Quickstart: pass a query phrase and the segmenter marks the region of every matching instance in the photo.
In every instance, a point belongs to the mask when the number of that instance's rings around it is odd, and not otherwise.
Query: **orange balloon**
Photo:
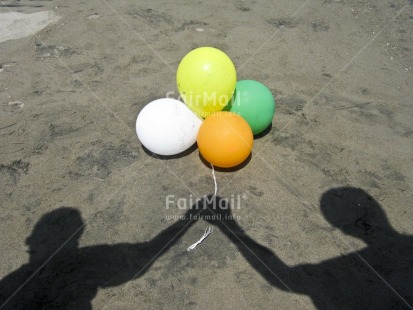
[[[203,122],[198,132],[197,142],[201,155],[209,162],[215,166],[224,168],[228,168],[236,166],[242,163],[249,155],[253,146],[253,134],[251,129],[247,122],[240,116],[231,112],[217,112],[207,117]]]

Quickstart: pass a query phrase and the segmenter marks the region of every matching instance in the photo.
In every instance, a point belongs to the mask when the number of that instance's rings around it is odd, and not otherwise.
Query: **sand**
[[[413,7],[410,1],[301,0],[287,1],[106,1],[22,1],[1,1],[0,84],[0,247],[0,307],[7,309],[15,305],[105,309],[265,309],[362,308],[368,303],[409,309],[412,305],[411,225],[413,217],[413,138],[412,77]],[[228,54],[237,68],[238,79],[255,79],[267,85],[274,95],[277,107],[271,130],[256,140],[250,161],[240,169],[216,172],[219,197],[230,199],[237,224],[230,221],[227,226],[235,229],[235,235],[218,225],[207,239],[192,252],[185,250],[200,238],[209,224],[200,219],[176,239],[178,218],[187,211],[176,204],[167,208],[167,196],[189,200],[213,194],[214,186],[210,167],[202,161],[196,148],[174,158],[156,158],[144,151],[135,133],[135,121],[140,110],[150,101],[167,96],[178,97],[175,81],[176,68],[185,53],[199,46],[214,46]],[[328,207],[345,206],[360,207],[361,213],[345,212],[336,224],[319,206],[323,196]],[[40,17],[26,28],[11,26],[10,15],[23,20],[22,13]],[[83,234],[64,244],[80,226]],[[359,214],[346,223],[345,216]],[[4,26],[15,34],[5,35]]]
[[[35,34],[46,27],[51,23],[59,21],[59,17],[55,16],[53,11],[43,11],[39,12],[28,14],[17,12],[8,12],[0,13],[0,43],[9,40],[13,40],[23,38]]]

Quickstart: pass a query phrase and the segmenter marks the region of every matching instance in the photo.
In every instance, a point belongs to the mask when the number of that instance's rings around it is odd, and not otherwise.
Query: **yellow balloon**
[[[230,100],[235,90],[236,82],[236,72],[234,64],[228,56],[223,52],[215,48],[209,47],[202,47],[191,51],[183,58],[179,65],[177,72],[177,87],[182,98],[191,110],[199,116],[205,118],[212,113],[220,111],[225,107]]]

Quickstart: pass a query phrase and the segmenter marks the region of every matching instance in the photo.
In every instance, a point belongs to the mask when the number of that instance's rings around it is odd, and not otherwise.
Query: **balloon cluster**
[[[163,98],[151,102],[144,107],[139,114],[136,123],[136,129],[139,140],[149,151],[161,155],[175,155],[184,151],[197,142],[201,155],[209,162],[215,166],[225,168],[237,166],[247,159],[253,147],[253,136],[262,132],[271,124],[275,111],[275,103],[272,93],[265,85],[253,80],[243,80],[237,82],[235,66],[229,57],[220,50],[210,47],[202,47],[191,51],[180,62],[177,72],[177,86],[182,99],[186,104],[178,100],[170,98]]]

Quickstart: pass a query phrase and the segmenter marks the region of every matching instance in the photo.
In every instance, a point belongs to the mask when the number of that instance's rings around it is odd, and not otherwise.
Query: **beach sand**
[[[365,249],[367,242],[344,233],[327,221],[320,209],[322,195],[335,187],[359,188],[369,194],[385,213],[392,229],[402,235],[412,235],[413,134],[412,81],[413,8],[411,1],[357,0],[289,1],[131,1],[31,1],[1,1],[0,13],[53,12],[53,22],[34,34],[0,43],[0,183],[1,190],[0,237],[0,278],[5,279],[29,261],[31,255],[25,243],[44,214],[66,207],[78,209],[85,227],[77,247],[87,249],[105,244],[105,255],[118,250],[117,244],[149,242],[177,221],[170,217],[182,215],[186,211],[176,205],[166,208],[166,197],[195,199],[215,192],[211,168],[202,161],[196,147],[185,155],[167,159],[154,157],[144,151],[136,135],[135,122],[139,111],[150,101],[168,96],[178,97],[175,73],[180,60],[192,49],[202,46],[213,46],[225,52],[234,62],[239,80],[252,79],[262,82],[273,92],[277,107],[271,130],[255,141],[252,155],[248,163],[240,169],[216,172],[219,197],[233,199],[237,223],[256,243],[266,247],[288,266],[315,265]],[[234,241],[218,228],[193,251],[187,253],[186,248],[199,239],[209,224],[200,219],[166,251],[146,257],[147,268],[113,284],[95,283],[89,301],[94,309],[302,309],[323,308],[313,296],[288,285],[291,279],[281,274],[285,287],[280,288],[265,277],[276,269],[256,266]],[[384,263],[372,276],[379,282],[390,276]],[[61,285],[58,291],[64,294],[68,286],[77,287],[81,294],[84,283],[74,281]],[[404,292],[393,295],[395,306],[410,299]],[[309,276],[304,285],[310,287],[326,279]],[[342,280],[326,269],[332,287]],[[95,271],[104,273],[105,267],[103,256]],[[326,302],[325,308],[340,308],[340,304]],[[402,267],[411,274],[413,267],[407,263]],[[46,245],[49,235],[45,233],[41,242]],[[134,265],[134,258],[129,256],[127,266]],[[373,223],[363,225],[368,234]],[[411,278],[406,277],[406,285],[411,287]]]

